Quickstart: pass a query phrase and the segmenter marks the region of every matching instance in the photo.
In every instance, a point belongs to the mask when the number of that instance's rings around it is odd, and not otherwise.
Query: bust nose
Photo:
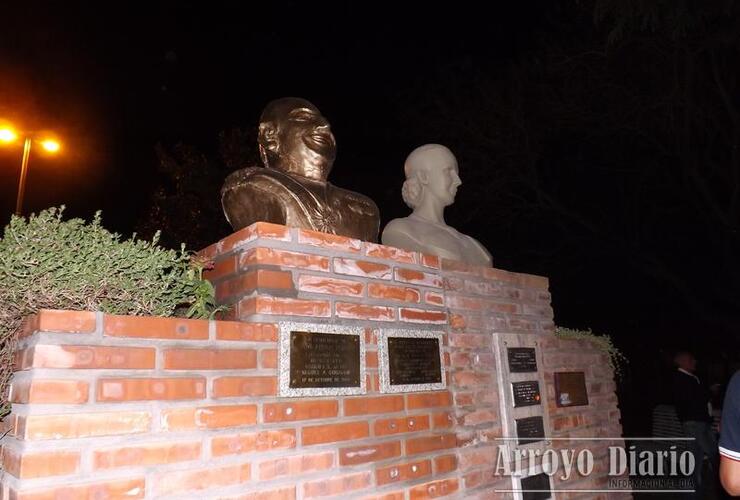
[[[462,184],[461,180],[458,174],[454,172],[453,177],[453,186],[457,188],[458,187]]]
[[[324,136],[328,136],[334,143],[335,139],[331,130],[330,126],[328,122],[324,122],[323,124],[317,125],[314,129],[314,133],[316,133]]]

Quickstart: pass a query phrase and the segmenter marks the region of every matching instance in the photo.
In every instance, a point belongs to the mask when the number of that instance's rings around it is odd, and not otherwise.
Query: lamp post
[[[21,215],[25,191],[26,182],[29,166],[29,161],[31,149],[34,142],[37,142],[46,151],[53,154],[58,152],[61,147],[59,142],[50,138],[38,138],[38,134],[27,132],[22,134],[24,138],[23,152],[15,212],[16,215]],[[0,127],[0,142],[9,143],[15,142],[18,137],[18,133],[11,127]]]

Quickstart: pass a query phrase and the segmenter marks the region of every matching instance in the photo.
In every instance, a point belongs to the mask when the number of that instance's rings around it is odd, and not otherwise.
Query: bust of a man
[[[379,226],[379,212],[375,203],[366,196],[334,186],[327,179],[336,157],[336,143],[328,122],[314,105],[304,99],[287,97],[270,102],[261,115],[258,136],[258,144],[263,167],[253,166],[234,172],[227,177],[221,191],[222,206],[227,219],[235,231],[259,221],[270,222],[351,237],[373,242],[377,241]]]
[[[389,222],[383,231],[382,238],[383,244],[435,255],[476,265],[492,266],[491,254],[475,239],[459,232],[445,223],[444,216],[444,208],[454,202],[457,189],[461,184],[458,174],[458,165],[456,159],[450,150],[444,146],[436,144],[428,144],[415,149],[408,157],[404,166],[406,178],[402,191],[403,200],[414,211],[408,217],[395,219]]]

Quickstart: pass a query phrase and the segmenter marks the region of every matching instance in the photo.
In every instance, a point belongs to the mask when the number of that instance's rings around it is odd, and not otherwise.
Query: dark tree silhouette
[[[219,133],[218,154],[207,155],[191,145],[180,144],[167,148],[161,144],[157,145],[158,168],[162,181],[153,194],[150,208],[136,226],[136,232],[145,237],[150,237],[157,231],[161,230],[161,241],[164,246],[179,247],[183,242],[191,249],[201,249],[231,233],[231,229],[224,217],[220,203],[220,189],[224,179],[231,171],[250,165],[260,164],[255,144],[256,131],[236,128]]]
[[[740,320],[740,267],[737,262],[740,221],[740,118],[738,95],[740,31],[734,29],[740,17],[734,2],[708,2],[692,10],[683,2],[600,2],[593,6],[598,25],[592,23],[583,7],[563,8],[552,21],[563,29],[575,27],[572,37],[545,37],[539,47],[501,73],[474,61],[443,68],[431,103],[409,93],[407,115],[422,125],[418,135],[440,137],[454,146],[463,166],[463,192],[453,208],[457,223],[474,228],[489,226],[487,244],[496,255],[516,264],[517,254],[529,254],[553,280],[587,282],[582,273],[600,273],[588,264],[614,261],[618,281],[634,279],[634,286],[647,287],[681,302],[690,318],[717,328],[719,336],[731,333]],[[539,237],[527,231],[525,226],[543,228]],[[686,258],[699,261],[687,266]],[[616,302],[612,315],[622,306]]]

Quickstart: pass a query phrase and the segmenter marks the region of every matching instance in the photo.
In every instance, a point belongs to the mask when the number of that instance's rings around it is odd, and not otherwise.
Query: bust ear
[[[277,128],[273,122],[263,122],[259,124],[258,137],[258,142],[260,155],[264,165],[269,166],[268,158],[270,154],[277,154],[279,143],[277,136]]]
[[[417,173],[417,177],[419,181],[422,185],[425,185],[429,183],[429,175],[427,171],[423,169],[420,169]]]

